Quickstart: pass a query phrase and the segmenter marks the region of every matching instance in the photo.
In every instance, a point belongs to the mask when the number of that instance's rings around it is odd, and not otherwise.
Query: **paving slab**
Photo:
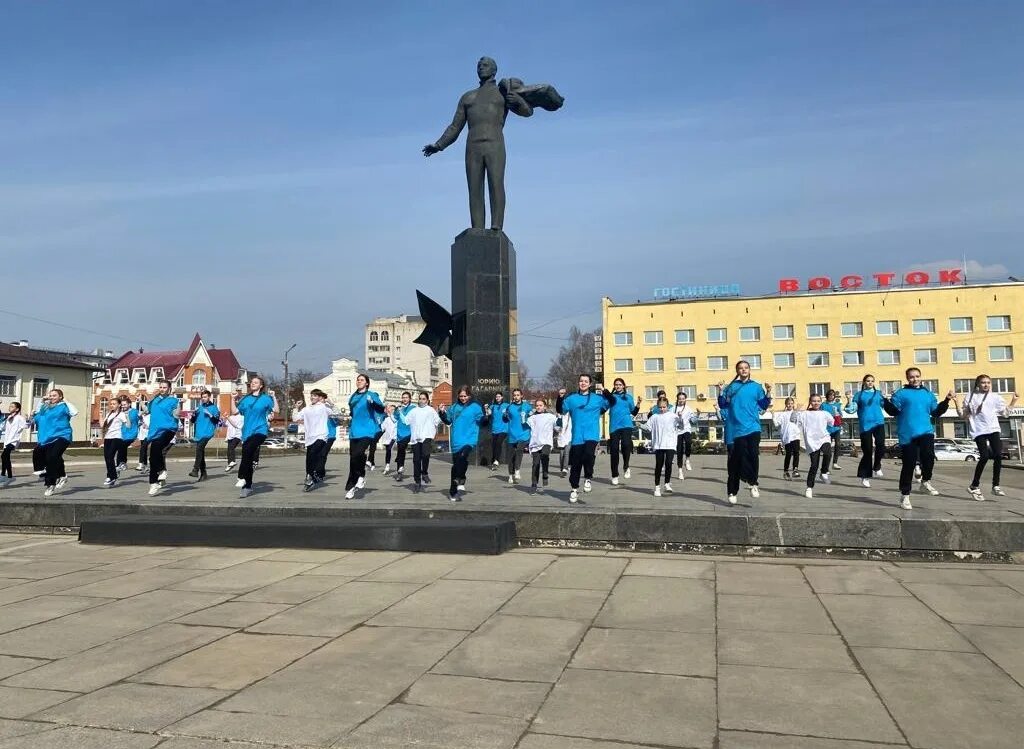
[[[236,742],[241,741],[254,742],[261,747],[270,744],[290,747],[294,745],[304,746],[328,747],[353,724],[350,718],[317,717],[302,716],[298,717],[207,709],[168,727],[161,733]],[[214,749],[236,749],[235,744],[217,743]]]
[[[979,649],[1022,686],[1024,686],[1024,627],[1011,627],[968,625],[957,625],[957,629]]]
[[[718,634],[718,661],[723,664],[854,672],[858,670],[848,653],[847,647],[840,636],[747,630],[731,630],[722,628]]]
[[[185,737],[176,737],[174,738],[166,739],[159,745],[161,749],[265,749],[265,745],[262,746],[258,744],[247,742],[232,742],[226,745],[223,741],[214,739],[204,739]]]
[[[40,597],[0,606],[0,634],[8,632],[62,617],[66,615],[108,603],[110,599],[53,595]]]
[[[330,637],[337,637],[423,587],[415,583],[351,582],[312,600],[269,618],[250,628],[252,632]]]
[[[1012,626],[1024,626],[1024,596],[1010,588],[916,583],[906,585],[908,589],[934,611],[948,621],[955,623]]]
[[[640,557],[631,558],[623,574],[630,575],[656,577],[672,577],[706,579],[714,579],[715,567],[714,562],[706,561],[696,561],[665,559],[651,559]]]
[[[42,720],[66,724],[145,731],[157,731],[228,696],[230,692],[218,690],[127,683],[109,686],[88,694],[76,697],[61,704],[36,713],[34,717]]]
[[[920,565],[891,565],[886,568],[886,572],[898,581],[906,583],[927,583],[961,585],[971,585],[992,586],[999,585],[998,581],[987,575],[983,569],[959,569],[948,567],[939,568]]]
[[[471,713],[438,707],[428,707],[416,705],[394,704],[387,707],[353,732],[340,740],[334,745],[340,749],[405,749],[410,746],[422,749],[512,749],[529,723],[525,719]]]
[[[262,557],[267,553],[265,549],[215,549],[202,554],[186,556],[176,561],[170,562],[167,566],[176,568],[206,570],[217,570],[226,568]]]
[[[237,601],[229,601],[176,619],[181,624],[201,625],[234,628],[243,628],[253,625],[290,608],[288,604],[273,604]]]
[[[446,575],[447,579],[486,580],[527,583],[533,580],[551,564],[556,561],[557,557],[549,554],[512,554],[470,558]]]
[[[23,581],[19,584],[3,588],[0,592],[0,606],[40,596],[67,591],[73,594],[78,594],[76,588],[92,583],[117,577],[125,573],[95,570],[84,570],[41,580]]]
[[[43,659],[25,658],[10,656],[0,656],[0,680],[39,667],[50,662]]]
[[[500,611],[503,614],[518,616],[531,616],[590,621],[595,617],[607,598],[607,592],[599,590],[577,590],[562,588],[539,588],[531,585],[523,588],[504,605]]]
[[[238,597],[236,600],[242,602],[258,602],[288,604],[297,604],[305,602],[337,588],[353,579],[339,576],[325,576],[297,575],[258,589]]]
[[[19,736],[51,730],[55,727],[51,724],[13,720],[0,718],[0,740],[8,739]]]
[[[11,739],[0,741],[0,749],[62,749],[66,748],[81,749],[152,749],[163,739],[159,736],[93,728],[73,727],[57,727],[50,731],[36,733]]]
[[[82,585],[72,590],[64,591],[75,595],[114,598],[126,598],[150,591],[171,586],[202,574],[203,571],[162,567],[157,567],[121,575],[105,580]]]
[[[845,566],[816,566],[806,567],[803,572],[815,593],[909,597],[910,593],[880,567],[843,565]]]
[[[466,562],[467,558],[465,554],[414,554],[389,564],[363,577],[366,581],[430,583],[447,574]]]
[[[445,708],[456,707],[462,711],[524,719],[532,718],[549,693],[552,684],[546,683],[520,682],[428,673],[415,682],[402,700],[409,704]]]
[[[30,689],[0,685],[0,718],[16,719],[25,718],[53,705],[63,702],[76,696],[76,694],[68,691],[58,691],[35,689]]]
[[[922,746],[931,749],[962,749],[966,747],[984,747],[988,749],[1019,749],[1024,731],[1024,695],[1016,684],[983,655],[970,653],[854,648],[855,656],[913,746]]]
[[[745,562],[731,563],[716,564],[717,588],[719,594],[753,595],[808,598],[814,595],[804,576],[800,569],[794,566],[778,566],[750,564]]]
[[[719,739],[719,749],[893,749],[907,744],[902,743],[898,744],[840,740],[804,737],[789,735],[784,736],[760,733],[733,731],[721,731]]]
[[[278,561],[323,564],[335,561],[354,553],[350,551],[323,549],[282,549],[266,554],[259,558],[268,561]]]
[[[672,747],[712,748],[716,734],[716,709],[715,686],[713,680],[655,674],[644,674],[567,669],[542,707],[531,728],[532,733],[546,733]]]
[[[173,585],[164,586],[179,590],[227,593],[238,595],[248,592],[316,568],[316,564],[292,562],[276,562],[255,560],[241,563],[234,566],[189,579]]]
[[[723,665],[719,672],[720,727],[724,728],[775,733],[899,743],[903,741],[902,736],[868,682],[860,673]]]
[[[616,558],[561,557],[543,570],[532,582],[532,586],[551,588],[590,589],[606,591],[611,589],[618,579],[627,565],[627,560]]]
[[[40,580],[86,570],[92,565],[88,562],[41,561],[33,558],[17,557],[0,557],[0,576],[13,577]]]
[[[715,636],[711,634],[700,634],[677,632],[593,628],[588,631],[570,663],[570,667],[612,671],[620,671],[715,677],[717,668],[715,656]]]
[[[329,563],[319,565],[304,574],[317,576],[324,575],[335,575],[345,577],[360,577],[407,556],[406,552],[380,551],[365,551],[357,554],[352,554]]]
[[[986,570],[985,574],[997,582],[1011,588],[1020,593],[1024,594],[1024,570]]]
[[[237,633],[192,651],[132,677],[131,681],[147,683],[228,690],[238,690],[275,672],[304,656],[327,642],[325,638],[302,637],[285,635],[261,635]]]
[[[640,629],[691,632],[713,632],[715,628],[715,603],[714,586],[711,581],[696,579],[639,577],[621,577],[595,621],[595,626],[607,628]]]
[[[836,626],[850,645],[931,650],[952,650],[970,652],[975,650],[968,641],[949,624],[923,604],[912,598],[868,596],[822,595],[820,599],[831,615]]]
[[[495,615],[456,648],[433,669],[437,673],[536,682],[555,682],[585,633],[586,624],[578,621],[542,618]]]
[[[836,634],[835,629],[817,598],[790,598],[761,595],[719,595],[718,597],[718,614],[719,626],[726,629],[768,631],[808,634]]]
[[[471,630],[476,629],[521,588],[521,584],[487,581],[457,580],[438,580],[413,593],[368,621],[371,626],[405,626]]]
[[[521,739],[517,749],[649,749],[637,744],[617,742],[609,742],[582,738],[529,733]]]
[[[168,623],[150,628],[56,661],[44,662],[39,667],[10,678],[5,683],[14,686],[57,689],[89,692],[121,680],[126,677],[204,645],[231,633],[229,629],[192,626]]]

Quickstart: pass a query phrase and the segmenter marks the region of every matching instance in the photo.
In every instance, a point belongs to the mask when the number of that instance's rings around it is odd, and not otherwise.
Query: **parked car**
[[[284,449],[287,447],[283,439],[276,437],[271,437],[264,441],[262,446],[265,448],[274,450],[279,449]]]
[[[979,459],[979,454],[976,448],[972,449],[964,448],[957,445],[942,444],[935,447],[935,452],[936,460],[949,461],[959,461],[974,462]]]

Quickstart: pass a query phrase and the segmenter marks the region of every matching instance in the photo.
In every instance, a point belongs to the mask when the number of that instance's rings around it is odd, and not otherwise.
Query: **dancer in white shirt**
[[[236,466],[236,456],[237,450],[242,441],[241,437],[244,424],[244,416],[239,414],[225,416],[227,448],[227,464],[224,471],[232,471]]]
[[[795,399],[788,396],[785,400],[785,408],[783,412],[773,414],[773,420],[779,432],[780,442],[785,451],[784,464],[784,479],[801,477],[798,468],[801,445],[800,440],[801,432],[799,424],[792,421],[791,417],[795,409]]]
[[[790,422],[799,426],[803,433],[805,446],[810,459],[810,466],[807,472],[805,498],[812,498],[815,483],[820,465],[822,470],[821,477],[825,483],[830,483],[831,479],[828,470],[831,464],[832,436],[829,430],[834,424],[834,415],[828,411],[822,410],[822,397],[818,395],[811,395],[807,411],[790,411]]]
[[[692,430],[698,419],[698,413],[687,405],[687,396],[685,392],[678,392],[676,405],[670,410],[678,416],[677,441],[675,450],[679,480],[684,479],[684,464],[686,471],[693,471],[690,459],[692,450]]]
[[[670,410],[668,397],[660,396],[654,411],[648,418],[646,425],[651,435],[651,448],[655,456],[655,483],[654,496],[660,497],[665,493],[672,493],[673,489],[670,482],[673,457],[677,448],[678,431],[681,425],[682,414]]]
[[[14,481],[11,457],[12,452],[17,449],[23,432],[27,427],[27,421],[21,412],[21,404],[13,401],[9,406],[8,414],[0,420],[0,446],[2,446],[2,454],[0,454],[0,486],[6,486]]]
[[[395,406],[388,404],[385,408],[385,417],[381,425],[382,431],[380,442],[384,444],[385,448],[385,462],[384,475],[390,474],[391,469],[391,461],[393,449],[395,445],[397,437],[397,422],[395,414]]]
[[[986,463],[991,459],[993,464],[992,479],[992,494],[998,496],[1006,496],[1000,485],[1002,457],[1001,431],[999,423],[999,416],[1007,417],[1010,409],[1016,405],[1019,395],[1014,391],[1009,407],[1001,396],[992,392],[992,384],[990,376],[982,374],[976,378],[972,393],[965,397],[962,405],[954,400],[959,416],[966,417],[969,435],[975,442],[979,452],[979,457],[969,489],[971,495],[975,500],[984,501],[984,496],[980,487],[980,483]]]
[[[530,439],[528,447],[532,457],[532,480],[531,487],[533,495],[540,493],[548,486],[550,454],[553,448],[555,427],[557,419],[556,415],[547,411],[546,402],[542,399],[537,399],[534,404],[535,408],[533,413],[527,418],[527,424],[530,429]]]
[[[103,435],[103,451],[106,470],[106,477],[103,483],[103,487],[112,487],[116,485],[119,478],[117,457],[123,446],[123,429],[130,427],[130,421],[127,413],[130,405],[128,401],[117,399],[112,403],[108,412],[104,417],[101,428]]]
[[[557,443],[559,450],[559,470],[563,476],[568,476],[569,471],[567,463],[568,461],[568,456],[572,442],[572,420],[570,414],[562,414],[557,417],[556,425]],[[566,393],[566,389],[562,387],[559,391],[559,397],[565,397]]]
[[[135,470],[140,473],[148,471],[149,440],[148,439],[150,418],[145,401],[141,402],[137,405],[139,412],[139,430],[138,437],[140,444],[138,463]]]
[[[424,484],[430,484],[429,471],[429,461],[437,429],[442,422],[440,416],[429,404],[429,393],[422,391],[418,395],[417,406],[409,411],[404,418],[410,429],[410,444],[412,449],[413,463],[414,492],[419,492]]]
[[[311,491],[324,481],[323,469],[325,465],[326,455],[328,449],[327,438],[329,421],[335,414],[327,399],[327,394],[319,389],[313,389],[310,393],[311,404],[305,407],[301,400],[294,405],[297,410],[293,417],[293,421],[304,424],[304,440],[306,448],[306,474],[304,482],[304,491]]]

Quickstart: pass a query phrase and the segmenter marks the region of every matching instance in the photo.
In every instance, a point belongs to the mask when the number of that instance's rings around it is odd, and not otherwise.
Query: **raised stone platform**
[[[735,507],[724,502],[724,456],[694,456],[694,470],[669,497],[653,498],[651,458],[635,455],[631,480],[615,488],[608,483],[608,456],[599,456],[594,491],[578,505],[569,505],[567,480],[556,474],[547,493],[531,496],[529,486],[509,486],[506,473],[472,469],[464,502],[450,503],[445,493],[449,467],[441,458],[432,463],[434,483],[422,494],[413,494],[409,479],[402,485],[378,471],[369,475],[367,488],[357,500],[344,501],[341,472],[347,464],[347,456],[332,455],[328,485],[307,495],[301,491],[302,457],[296,456],[269,461],[257,474],[255,494],[239,501],[232,476],[217,468],[209,481],[197,484],[186,476],[187,464],[172,464],[167,491],[155,498],[146,497],[146,480],[133,473],[114,489],[99,488],[103,477],[100,467],[70,468],[70,484],[62,494],[43,500],[41,484],[29,476],[0,491],[0,529],[76,529],[86,519],[115,514],[193,515],[234,517],[413,518],[473,518],[483,520],[515,520],[520,545],[552,545],[755,553],[848,553],[880,556],[907,552],[949,557],[954,552],[983,552],[1000,555],[1024,551],[1024,472],[1004,471],[1004,487],[1010,496],[975,502],[966,493],[971,465],[940,464],[934,482],[943,496],[914,495],[915,510],[901,511],[895,477],[899,467],[887,460],[884,479],[876,480],[870,491],[860,487],[853,475],[853,462],[844,461],[844,470],[833,472],[834,484],[817,486],[813,500],[803,498],[803,483],[781,479],[781,457],[763,456],[761,497],[754,501],[745,491]]]

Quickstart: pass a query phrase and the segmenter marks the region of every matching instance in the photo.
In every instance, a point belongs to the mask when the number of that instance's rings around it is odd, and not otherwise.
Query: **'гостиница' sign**
[[[950,284],[960,284],[964,282],[961,268],[939,270],[934,276],[924,271],[911,271],[902,276],[902,285],[919,286],[931,283]],[[863,287],[865,279],[859,275],[844,275],[835,285],[830,277],[822,276],[815,277],[808,279],[805,289],[809,291],[827,290],[835,287],[839,289],[854,289]],[[899,274],[892,272],[870,274],[879,288],[894,287]],[[801,292],[800,280],[796,278],[779,279],[778,293]]]
[[[720,285],[694,285],[667,287],[656,287],[653,294],[655,299],[685,299],[708,298],[741,296],[740,284],[722,284]]]

